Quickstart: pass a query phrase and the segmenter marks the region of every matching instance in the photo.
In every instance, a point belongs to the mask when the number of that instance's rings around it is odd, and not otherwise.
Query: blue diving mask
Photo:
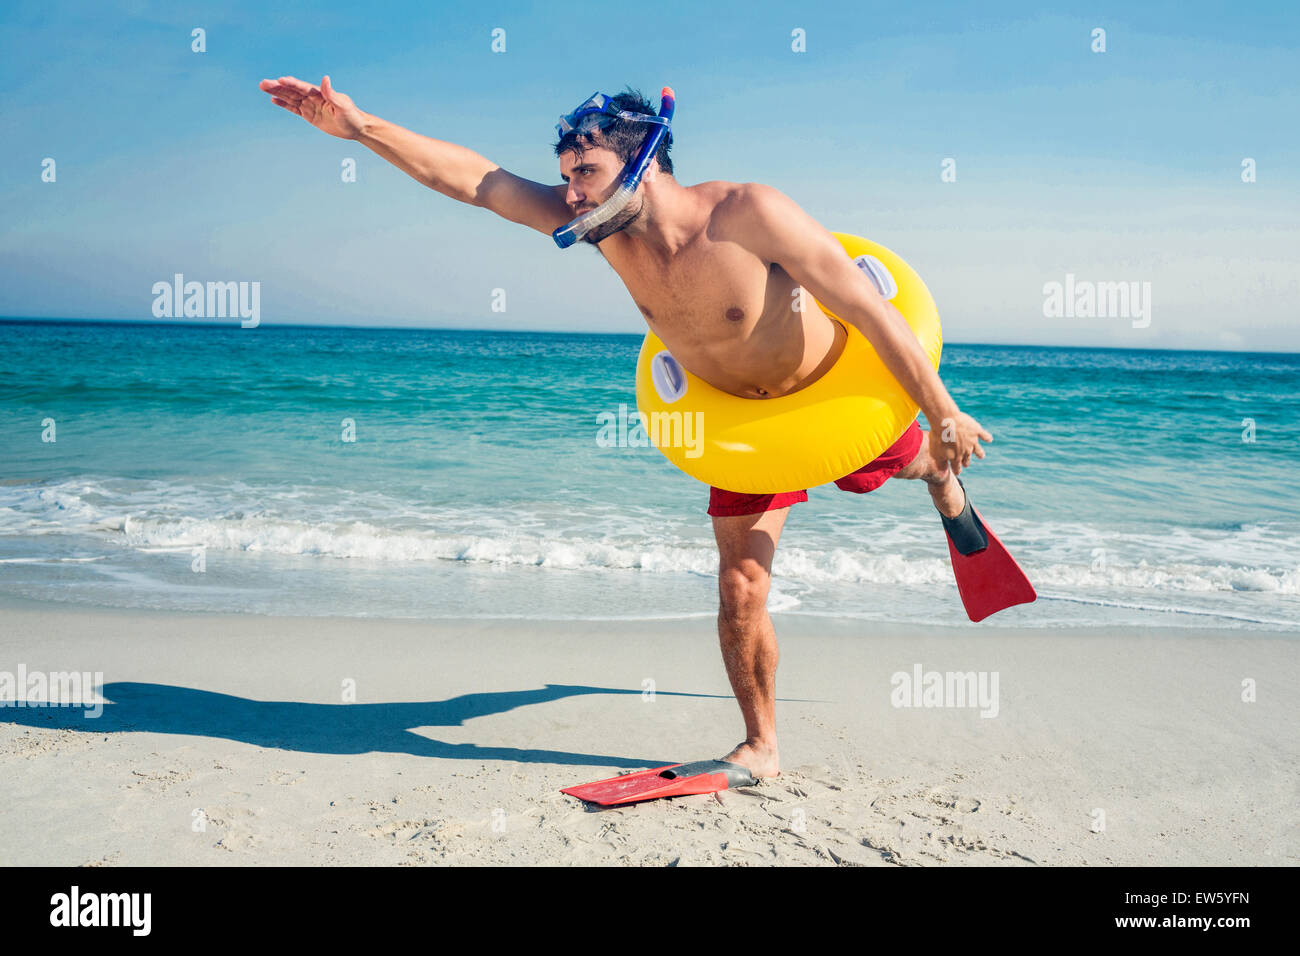
[[[622,183],[605,202],[554,231],[553,237],[559,248],[566,248],[583,239],[586,235],[618,214],[630,203],[649,163],[669,131],[675,104],[675,95],[670,87],[664,87],[661,93],[661,107],[658,116],[621,110],[604,94],[596,93],[573,111],[561,117],[556,129],[561,138],[569,132],[587,133],[594,128],[602,128],[615,118],[652,124],[652,128],[635,157],[624,169]]]

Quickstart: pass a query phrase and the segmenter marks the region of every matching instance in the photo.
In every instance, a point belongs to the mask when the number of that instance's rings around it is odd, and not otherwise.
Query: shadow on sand
[[[535,690],[475,693],[436,702],[325,704],[254,700],[189,688],[148,683],[118,682],[104,685],[100,694],[106,702],[98,718],[82,706],[0,707],[0,722],[47,729],[68,729],[91,733],[146,732],[225,738],[262,747],[323,754],[400,753],[423,757],[625,767],[659,766],[675,760],[445,743],[413,732],[412,727],[462,726],[466,720],[583,695],[640,695],[640,690],[550,684]],[[716,695],[658,691],[657,696],[727,699]]]

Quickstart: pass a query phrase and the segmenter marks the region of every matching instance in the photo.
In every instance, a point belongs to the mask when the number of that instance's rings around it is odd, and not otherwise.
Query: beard
[[[636,198],[623,210],[613,218],[590,232],[584,238],[584,242],[596,244],[611,235],[622,230],[641,217],[644,211],[645,203],[645,195],[639,195],[639,203]]]

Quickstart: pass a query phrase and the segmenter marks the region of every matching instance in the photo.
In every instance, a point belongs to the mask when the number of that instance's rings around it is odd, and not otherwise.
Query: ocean
[[[588,620],[711,618],[717,611],[716,562],[706,485],[674,469],[654,448],[599,443],[601,415],[636,409],[633,374],[641,336],[601,334],[0,321],[0,594],[81,605],[295,615]],[[959,405],[995,434],[987,456],[962,474],[972,499],[1036,585],[1040,599],[990,619],[1001,626],[1032,628],[1139,626],[1300,630],[1300,499],[1293,472],[1300,453],[1300,355],[947,345],[940,372]],[[864,497],[823,485],[791,510],[775,559],[769,607],[779,628],[784,614],[970,627],[955,591],[940,522],[922,482],[892,481]]]

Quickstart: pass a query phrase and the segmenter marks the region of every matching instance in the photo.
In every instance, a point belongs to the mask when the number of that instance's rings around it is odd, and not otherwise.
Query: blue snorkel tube
[[[623,180],[616,190],[605,202],[554,231],[553,238],[559,248],[566,248],[581,240],[591,231],[607,222],[623,210],[630,203],[649,164],[669,130],[675,104],[675,95],[670,87],[664,87],[661,93],[661,107],[658,116],[619,110],[611,105],[607,96],[597,93],[576,110],[562,118],[556,129],[561,137],[571,130],[584,131],[600,124],[605,117],[616,117],[631,121],[651,123],[654,127],[644,141],[639,152],[625,169]]]

